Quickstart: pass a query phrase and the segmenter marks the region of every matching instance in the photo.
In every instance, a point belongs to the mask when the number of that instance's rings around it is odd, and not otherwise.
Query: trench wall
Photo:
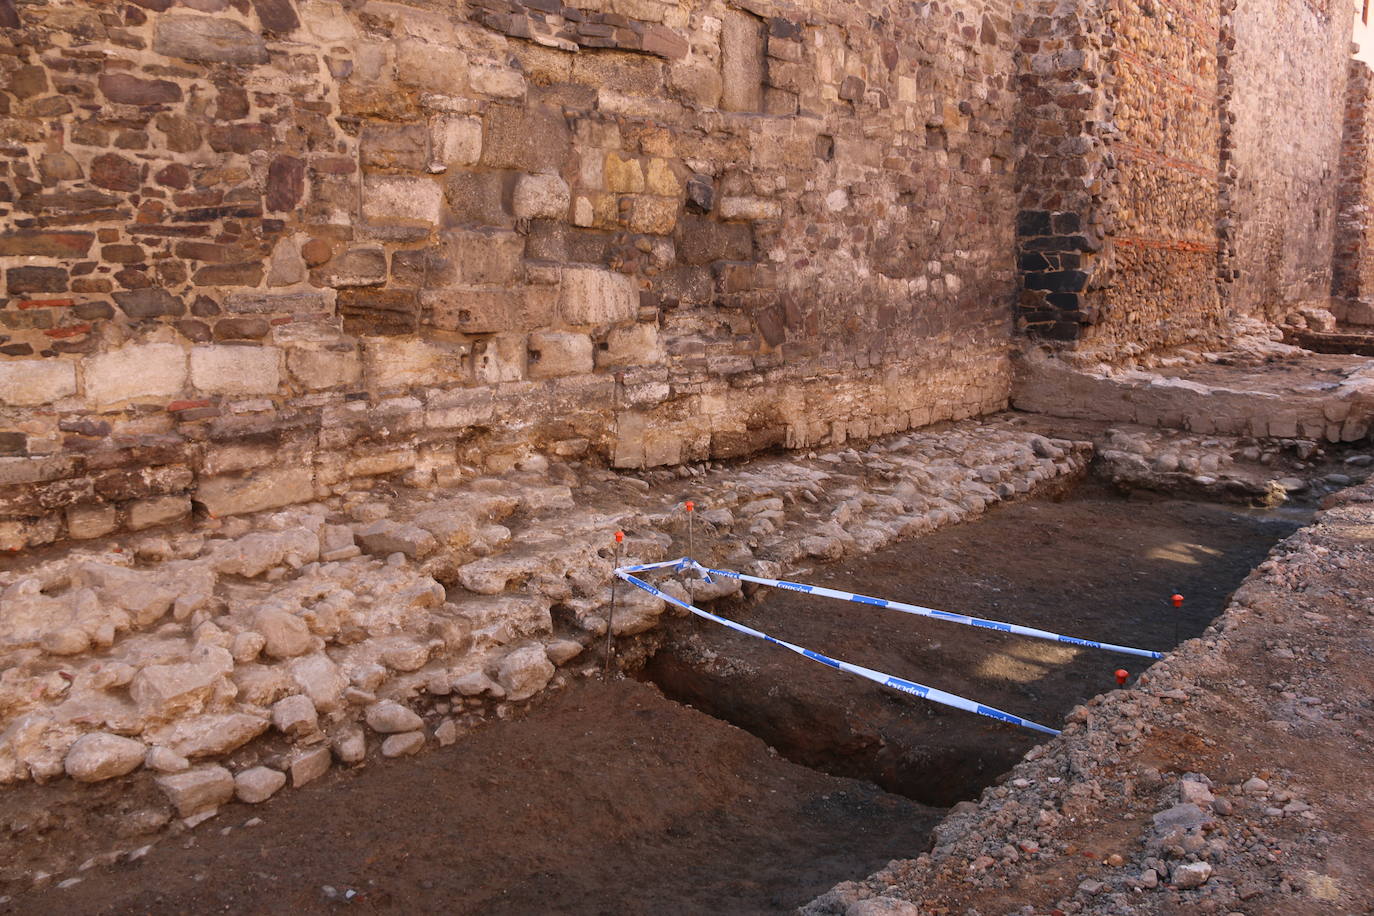
[[[386,473],[420,484],[508,466],[531,446],[638,467],[837,442],[1000,409],[1006,402],[1013,290],[1015,49],[1007,0],[912,5],[878,14],[857,4],[816,3],[499,0],[460,4],[253,0],[140,0],[130,3],[0,1],[0,546],[11,548],[164,523],[200,507],[216,516],[309,500]]]

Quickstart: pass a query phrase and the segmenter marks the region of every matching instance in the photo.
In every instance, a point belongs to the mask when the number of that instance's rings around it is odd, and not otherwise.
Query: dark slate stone
[[[172,14],[160,17],[157,21],[152,48],[159,54],[188,60],[242,64],[259,64],[268,62],[268,55],[263,38],[232,19],[220,17]]]
[[[701,175],[695,175],[687,181],[687,198],[686,205],[688,210],[695,213],[706,214],[712,211],[715,201],[715,190],[713,181],[707,176]]]
[[[164,290],[156,287],[115,293],[114,298],[122,310],[131,318],[140,319],[182,315],[185,309],[183,301]]]
[[[290,156],[279,156],[270,163],[267,179],[266,202],[268,211],[286,211],[294,209],[303,197],[306,166],[304,160]]]
[[[1018,213],[1017,222],[1017,235],[1022,238],[1047,235],[1051,234],[1051,215],[1048,211],[1030,210],[1023,210]]]
[[[1056,292],[1071,292],[1083,290],[1087,280],[1087,274],[1082,271],[1056,271],[1043,273],[1031,273],[1026,275],[1025,284],[1028,289],[1038,289]]]
[[[117,72],[101,74],[98,82],[101,92],[113,102],[136,105],[148,105],[180,101],[182,97],[182,89],[177,84],[166,80],[144,80],[126,73]]]
[[[1077,233],[1081,230],[1081,219],[1078,213],[1066,212],[1064,213],[1056,213],[1053,217],[1053,231],[1058,234],[1063,234],[1065,235]]]
[[[290,0],[252,0],[252,5],[257,12],[263,28],[273,33],[285,33],[295,30],[300,24],[297,14]]]

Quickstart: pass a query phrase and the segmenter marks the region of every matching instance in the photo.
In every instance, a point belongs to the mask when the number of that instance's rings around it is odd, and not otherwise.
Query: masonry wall
[[[1237,4],[1233,15],[1235,47],[1230,65],[1234,72],[1232,153],[1236,170],[1234,197],[1229,215],[1236,243],[1233,307],[1247,313],[1273,319],[1305,306],[1326,307],[1330,295],[1333,229],[1335,224],[1347,70],[1351,38],[1349,8],[1343,0],[1263,0]]]
[[[1374,137],[1374,107],[1371,103],[1371,91],[1374,85],[1368,65],[1358,60],[1351,60],[1347,89],[1337,218],[1334,235],[1334,257],[1332,283],[1332,309],[1340,319],[1353,324],[1374,324],[1374,205],[1374,157],[1370,157],[1369,144]]]
[[[1223,342],[1233,315],[1249,315],[1274,320],[1303,307],[1328,305],[1349,31],[1344,5],[1336,13],[1306,0],[1269,0],[1241,5],[1225,0],[1085,0],[1047,5],[1067,25],[1064,40],[1087,51],[1090,63],[1077,73],[1055,77],[1080,94],[1063,93],[1035,117],[1043,124],[1070,125],[1066,131],[1042,135],[1038,144],[1079,154],[1048,176],[1023,168],[1022,201],[1069,185],[1078,214],[1068,222],[1091,229],[1080,236],[1055,231],[1020,241],[1023,254],[1034,244],[1071,249],[1077,273],[1041,274],[1057,266],[1025,261],[1019,325],[1034,337],[1070,342],[1081,358],[1111,360],[1180,348],[1212,348]],[[1058,284],[1049,296],[1036,290]]]
[[[220,0],[0,3],[0,546],[11,548],[158,524],[200,508],[216,516],[307,500],[380,474],[422,484],[510,466],[536,447],[563,456],[600,455],[622,466],[653,465],[842,441],[996,409],[1007,402],[1010,307],[1014,293],[1014,43],[1008,1],[917,4],[876,19],[859,5],[598,0],[573,7],[542,1],[414,4]]]

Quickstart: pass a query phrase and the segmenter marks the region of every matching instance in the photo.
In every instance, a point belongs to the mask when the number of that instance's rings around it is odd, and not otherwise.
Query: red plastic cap
[[[1125,669],[1117,669],[1115,672],[1115,677],[1118,684],[1124,686],[1129,676],[1129,672]]]
[[[1180,594],[1174,594],[1171,598],[1174,607],[1181,607],[1184,601],[1184,596]]]
[[[694,502],[690,500],[685,502],[685,507],[686,511],[690,512],[694,512]]]
[[[624,537],[624,533],[621,531],[616,531],[614,537],[616,543],[623,543]]]

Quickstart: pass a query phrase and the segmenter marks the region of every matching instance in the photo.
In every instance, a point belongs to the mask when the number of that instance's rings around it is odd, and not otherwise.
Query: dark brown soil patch
[[[851,780],[839,780],[789,763],[737,728],[665,699],[650,685],[623,681],[581,683],[539,705],[527,717],[477,731],[449,749],[338,773],[254,810],[237,804],[190,834],[160,844],[138,863],[89,870],[79,885],[21,896],[6,911],[29,913],[324,912],[346,906],[357,912],[558,913],[774,912],[796,907],[844,879],[864,874],[923,845],[940,812]],[[323,887],[362,894],[352,905],[330,900]],[[237,826],[256,813],[264,823],[253,827]]]

